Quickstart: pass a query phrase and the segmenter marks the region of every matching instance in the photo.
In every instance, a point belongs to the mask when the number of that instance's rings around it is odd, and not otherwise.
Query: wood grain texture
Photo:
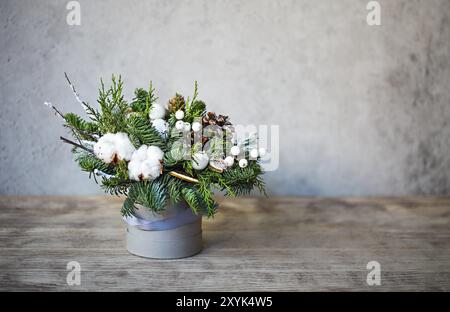
[[[204,250],[198,255],[190,258],[174,260],[150,260],[130,255],[125,248],[125,227],[119,212],[122,199],[107,197],[18,197],[2,196],[0,202],[0,291],[75,291],[79,290],[116,291],[302,291],[421,291],[425,290],[450,291],[450,198],[343,198],[337,199],[280,197],[267,199],[259,198],[219,199],[222,208],[215,218],[204,222]],[[72,260],[80,262],[82,271],[80,286],[68,286],[66,282],[66,264]],[[375,260],[381,264],[381,286],[367,286],[367,262]]]

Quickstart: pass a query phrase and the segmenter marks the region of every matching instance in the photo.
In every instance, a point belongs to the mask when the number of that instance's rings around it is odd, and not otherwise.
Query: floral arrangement
[[[111,85],[107,88],[102,80],[99,91],[98,110],[81,99],[67,75],[65,76],[77,100],[83,107],[89,119],[87,120],[73,113],[62,114],[52,103],[45,102],[52,110],[64,120],[64,125],[75,138],[71,140],[61,136],[62,141],[73,146],[72,151],[75,161],[108,193],[126,196],[121,212],[123,216],[130,216],[138,204],[157,213],[164,210],[169,199],[174,203],[185,201],[195,214],[213,216],[218,208],[214,196],[214,190],[224,191],[225,195],[232,196],[247,194],[255,187],[265,194],[260,158],[265,154],[265,150],[258,147],[256,136],[251,136],[241,141],[237,140],[235,130],[228,117],[211,112],[207,112],[205,103],[198,99],[198,90],[196,82],[193,96],[186,99],[178,93],[164,105],[160,105],[151,82],[147,90],[140,88],[135,90],[133,100],[126,101],[123,94],[123,83],[121,77],[113,76]]]

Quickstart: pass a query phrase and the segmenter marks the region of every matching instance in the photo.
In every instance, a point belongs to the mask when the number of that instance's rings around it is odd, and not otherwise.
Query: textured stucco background
[[[0,0],[0,194],[84,194],[100,192],[94,182],[87,179],[72,160],[68,147],[57,140],[65,132],[60,121],[41,104],[49,100],[64,111],[81,112],[64,79],[63,72],[67,71],[83,98],[95,104],[99,77],[109,78],[112,73],[122,73],[129,96],[134,87],[145,86],[152,79],[163,103],[176,91],[190,95],[194,79],[199,81],[201,98],[207,102],[210,110],[229,114],[235,123],[280,124],[280,169],[265,175],[270,194],[355,195],[450,194],[450,0],[381,0],[381,26],[371,27],[366,24],[366,0],[326,0],[166,1],[103,1],[81,0],[81,26],[70,27],[66,23],[66,1]]]

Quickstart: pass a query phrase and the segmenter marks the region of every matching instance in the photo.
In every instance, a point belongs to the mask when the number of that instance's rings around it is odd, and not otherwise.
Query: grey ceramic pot
[[[155,226],[154,229],[143,229],[141,227],[128,224],[127,229],[127,238],[126,242],[128,251],[135,255],[148,258],[165,259],[172,259],[188,257],[196,254],[200,252],[202,248],[202,220],[200,216],[194,216],[186,203],[174,204],[170,203],[162,214],[156,214],[142,206],[137,205],[138,209],[134,211],[134,215],[139,219],[148,221],[152,224],[160,225],[171,224],[171,229],[160,229],[162,226]]]

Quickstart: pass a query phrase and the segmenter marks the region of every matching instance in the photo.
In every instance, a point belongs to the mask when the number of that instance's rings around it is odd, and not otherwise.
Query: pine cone
[[[202,118],[203,126],[213,125],[217,125],[221,127],[225,126],[226,125],[231,125],[231,124],[228,120],[228,116],[220,115],[217,116],[214,112],[209,112]]]
[[[168,107],[169,112],[174,113],[179,110],[183,110],[185,106],[185,101],[183,96],[179,94],[176,94],[174,97],[169,100]]]

